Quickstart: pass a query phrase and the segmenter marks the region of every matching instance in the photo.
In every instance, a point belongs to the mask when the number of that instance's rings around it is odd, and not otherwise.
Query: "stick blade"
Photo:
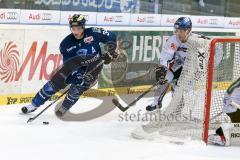
[[[27,122],[28,123],[32,122],[34,119],[35,118],[29,118]]]
[[[123,112],[125,112],[128,108],[129,107],[124,108],[119,102],[118,100],[114,99],[112,99],[112,103],[117,107]]]

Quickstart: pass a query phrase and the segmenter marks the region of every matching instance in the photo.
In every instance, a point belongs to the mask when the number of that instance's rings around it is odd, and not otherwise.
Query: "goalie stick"
[[[62,97],[68,92],[69,88],[68,88],[64,91],[63,92],[58,98],[43,109],[43,110],[33,117],[30,117],[27,122],[28,123],[33,121],[38,117],[49,108],[54,104]],[[90,74],[94,71],[104,63],[104,61],[101,61],[101,62],[97,64],[94,68],[86,73],[86,74]]]
[[[138,97],[133,101],[125,107],[123,107],[123,105],[116,99],[112,99],[112,103],[117,107],[123,112],[125,112],[127,110],[137,102],[149,92],[157,85],[158,85],[159,82],[157,82],[149,88]]]

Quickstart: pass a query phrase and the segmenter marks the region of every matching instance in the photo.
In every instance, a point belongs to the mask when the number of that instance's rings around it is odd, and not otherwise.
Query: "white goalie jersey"
[[[160,55],[160,64],[168,68],[169,70],[166,76],[166,80],[167,78],[168,82],[171,82],[173,78],[177,78],[179,77],[181,72],[178,72],[176,76],[176,72],[180,70],[184,64],[185,58],[187,56],[188,52],[187,44],[180,41],[178,37],[176,35],[172,35],[167,41],[163,47],[163,48]],[[192,33],[190,33],[189,37],[200,37],[200,35]],[[169,72],[170,71],[172,72]]]
[[[178,71],[183,67],[187,54],[192,54],[188,52],[188,44],[189,39],[204,39],[209,40],[211,39],[197,34],[191,33],[190,34],[188,38],[188,41],[184,43],[180,41],[178,37],[176,35],[172,35],[167,41],[163,47],[162,51],[160,55],[160,64],[168,68],[170,72],[169,71],[166,77],[166,79],[170,82],[171,82],[173,78],[177,78],[180,76],[181,72]],[[215,67],[218,66],[223,57],[222,48],[218,48],[221,46],[217,46],[216,48],[216,52],[214,65]]]
[[[170,37],[169,38],[163,47],[162,51],[160,55],[160,64],[166,66],[166,67],[174,72],[182,66],[187,53],[187,46],[179,40],[177,36],[175,35],[174,35]],[[194,36],[194,34],[189,35],[192,36]],[[172,64],[172,66],[169,65]]]

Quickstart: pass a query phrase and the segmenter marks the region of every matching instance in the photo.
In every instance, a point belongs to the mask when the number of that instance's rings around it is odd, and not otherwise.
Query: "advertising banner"
[[[20,9],[0,9],[0,23],[19,23],[20,19]]]
[[[20,23],[41,24],[59,24],[60,16],[60,11],[41,10],[21,10],[21,14]]]
[[[169,36],[173,35],[173,32],[168,30],[162,31],[136,31],[132,30],[130,31],[117,31],[119,48],[118,52],[120,55],[120,60],[114,63],[114,62],[110,65],[104,66],[104,68],[101,75],[101,79],[99,79],[99,87],[102,88],[106,87],[108,88],[114,86],[114,87],[125,86],[150,85],[155,82],[155,74],[151,70],[159,64],[159,60],[163,45],[165,44]],[[235,36],[235,33],[213,32],[193,32],[198,33],[207,36]],[[233,63],[233,59],[229,58],[224,61],[224,63],[229,63],[229,64]],[[226,77],[222,77],[219,74],[220,79],[226,80]],[[225,51],[228,46],[230,45],[224,45]],[[230,78],[233,73],[228,72]],[[229,47],[234,50],[234,45]]]
[[[160,26],[161,20],[161,15],[157,14],[131,14],[130,23],[130,25],[137,26]]]
[[[0,80],[0,94],[19,94],[20,92],[25,93],[33,93],[39,90],[42,85],[48,80],[50,75],[56,68],[62,64],[62,57],[59,52],[59,45],[61,41],[69,32],[68,30],[53,30],[44,29],[40,30],[32,29],[20,30],[14,29],[0,29],[0,31],[2,34],[0,46],[0,52],[1,56],[0,63],[0,73],[1,71]]]
[[[16,27],[15,29],[5,26],[0,29],[1,36],[0,43],[0,96],[13,95],[21,96],[19,95],[32,95],[38,91],[49,79],[50,74],[59,66],[62,64],[62,57],[59,51],[59,45],[62,39],[70,33],[68,27],[45,27],[33,28],[26,26],[25,29]],[[98,88],[120,87],[124,87],[153,84],[155,76],[151,70],[159,61],[159,59],[162,48],[168,37],[172,35],[172,31],[167,30],[163,31],[145,31],[143,26],[141,31],[133,28],[127,28],[129,30],[121,31],[122,26],[114,29],[118,38],[118,52],[120,55],[120,60],[109,65],[105,65],[98,82]],[[205,36],[235,36],[235,33],[206,32]],[[25,101],[30,102],[25,96],[20,102],[24,103]],[[8,101],[10,105],[14,100],[10,99]],[[232,60],[228,59],[228,63],[230,64]]]
[[[224,20],[224,27],[227,28],[240,28],[240,18],[236,17],[225,17]]]
[[[188,15],[171,15],[163,14],[161,17],[161,26],[169,26],[173,27],[174,24],[177,19],[181,17],[191,17]]]
[[[129,25],[130,21],[130,14],[126,13],[98,13],[97,16],[97,25],[111,25],[124,26]]]
[[[192,24],[193,22],[193,27],[215,27],[218,28],[216,27],[220,28],[218,27],[224,27],[224,17],[212,16],[191,16]]]
[[[96,23],[97,19],[96,21],[97,16],[97,12],[86,12],[74,11],[76,12],[72,11],[73,12],[69,11],[62,11],[61,14],[60,24],[69,24],[68,20],[69,16],[72,16],[74,14],[80,14],[84,15],[84,16],[86,20],[86,24],[89,25],[95,25],[97,22]]]
[[[32,9],[37,8],[56,9],[62,10],[65,11],[83,11],[98,12],[96,11],[103,12],[109,12],[128,13],[133,12],[133,13],[137,12],[137,11],[139,7],[139,0],[37,0],[33,3],[35,4],[31,6]]]
[[[77,14],[83,14],[87,21],[86,25],[90,25],[121,26],[136,26],[169,27],[173,27],[174,22],[180,17],[190,17],[193,23],[193,27],[204,28],[239,28],[240,24],[240,18],[236,17],[211,16],[201,16],[179,15],[157,14],[149,14],[130,12],[106,12],[98,10],[94,12],[85,11],[83,10],[79,11],[79,10],[74,11],[74,10],[69,11],[55,10],[37,10],[15,9],[0,9],[0,23],[29,24],[42,24],[49,25],[54,24],[52,25],[59,24],[64,25],[68,24],[68,19],[70,15]],[[33,3],[45,3],[45,1],[39,1]],[[49,3],[53,3],[51,0]],[[114,0],[111,2],[115,2]]]

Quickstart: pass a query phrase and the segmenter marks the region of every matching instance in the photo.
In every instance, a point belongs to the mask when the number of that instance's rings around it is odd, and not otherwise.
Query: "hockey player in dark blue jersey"
[[[69,22],[70,28],[72,33],[67,36],[63,40],[60,45],[60,51],[63,57],[63,66],[73,59],[77,57],[83,57],[82,59],[86,60],[85,65],[79,65],[79,67],[73,69],[65,80],[62,82],[58,80],[51,80],[46,83],[34,97],[31,104],[23,107],[22,112],[26,114],[35,111],[39,107],[45,103],[50,97],[60,90],[70,86],[65,98],[60,108],[56,114],[59,116],[61,116],[73,106],[78,100],[80,96],[85,91],[89,89],[97,80],[98,76],[102,69],[102,65],[101,65],[95,69],[93,74],[91,74],[91,78],[87,78],[83,75],[87,73],[88,71],[93,70],[96,65],[104,60],[104,64],[108,64],[119,55],[115,52],[116,46],[116,36],[113,32],[105,30],[101,28],[95,28],[93,27],[89,28],[85,28],[85,23],[86,21],[83,15],[79,14],[76,14],[69,18]],[[99,43],[104,43],[112,47],[107,47],[108,52],[102,55],[100,45]]]

